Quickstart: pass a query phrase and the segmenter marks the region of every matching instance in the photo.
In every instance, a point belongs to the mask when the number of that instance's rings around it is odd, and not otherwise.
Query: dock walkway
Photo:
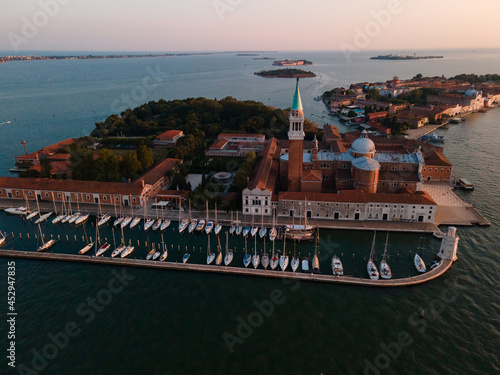
[[[0,257],[52,261],[87,263],[105,265],[135,267],[158,269],[164,269],[182,271],[204,272],[248,276],[255,276],[306,281],[377,287],[400,287],[418,285],[434,279],[445,273],[452,265],[452,260],[442,260],[441,265],[434,269],[418,276],[410,277],[402,279],[378,280],[374,280],[344,276],[339,277],[331,275],[321,274],[312,274],[288,272],[238,267],[233,267],[183,263],[162,262],[158,261],[134,259],[118,259],[114,258],[51,253],[28,252],[16,250],[0,250]]]

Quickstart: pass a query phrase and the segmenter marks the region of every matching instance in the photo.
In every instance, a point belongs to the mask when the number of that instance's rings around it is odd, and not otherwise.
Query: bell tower
[[[296,88],[289,119],[289,130],[288,134],[289,144],[288,167],[288,191],[292,191],[296,192],[300,191],[300,187],[303,170],[303,149],[304,133],[303,129],[304,121],[304,116],[299,87],[299,79],[297,79]]]

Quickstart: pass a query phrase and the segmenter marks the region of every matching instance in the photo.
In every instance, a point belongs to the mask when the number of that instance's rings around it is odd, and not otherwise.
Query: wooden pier
[[[0,250],[0,257],[38,260],[72,262],[117,266],[135,267],[183,271],[204,272],[225,274],[247,276],[254,276],[307,281],[377,287],[400,287],[418,285],[434,279],[445,273],[451,266],[454,261],[447,259],[442,260],[441,265],[436,268],[418,276],[410,277],[402,279],[376,280],[357,278],[350,276],[335,276],[327,274],[312,274],[288,272],[238,267],[220,266],[197,264],[164,262],[148,260],[134,259],[128,259],[75,255],[67,254],[28,252],[17,250]]]

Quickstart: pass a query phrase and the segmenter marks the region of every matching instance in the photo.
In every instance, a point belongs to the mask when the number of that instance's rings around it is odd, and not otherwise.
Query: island
[[[273,64],[273,65],[278,66],[295,66],[308,65],[312,65],[314,64],[310,61],[306,60],[290,60],[287,59],[283,60],[274,61]]]
[[[284,69],[280,69],[265,71],[255,72],[254,74],[262,77],[271,78],[305,78],[316,77],[316,74],[310,71],[306,71],[299,69],[293,69],[288,68]]]
[[[253,60],[273,60],[276,58],[272,57],[263,57],[259,58],[253,58]]]
[[[237,56],[259,56],[259,54],[257,53],[238,53]]]
[[[387,55],[381,55],[369,58],[375,60],[409,60],[430,59],[437,59],[444,58],[444,56],[416,56],[416,54],[412,55],[414,56],[408,55],[396,55],[391,54]]]

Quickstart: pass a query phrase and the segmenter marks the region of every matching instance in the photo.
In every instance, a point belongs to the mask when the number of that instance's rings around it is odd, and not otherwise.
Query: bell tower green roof
[[[293,103],[291,109],[294,110],[302,111],[303,109],[300,93],[299,86],[299,78],[297,78],[296,88],[294,96]]]

